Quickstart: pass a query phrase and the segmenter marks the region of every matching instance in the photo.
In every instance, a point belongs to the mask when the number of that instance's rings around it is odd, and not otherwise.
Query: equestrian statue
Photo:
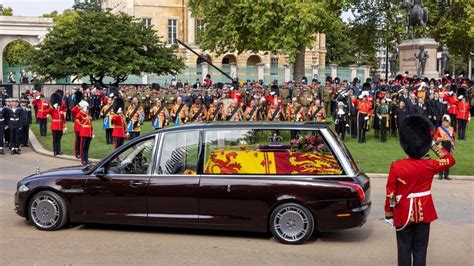
[[[423,0],[413,0],[413,4],[408,1],[405,1],[400,4],[400,8],[403,8],[407,10],[406,29],[406,33],[408,34],[410,30],[410,26],[413,30],[412,35],[413,38],[415,30],[417,26],[422,26],[423,30],[423,36],[427,27],[428,20],[428,16],[429,12],[427,8],[423,6]]]

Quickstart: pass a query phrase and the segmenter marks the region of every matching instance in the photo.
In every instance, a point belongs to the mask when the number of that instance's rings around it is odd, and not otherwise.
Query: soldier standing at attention
[[[465,140],[465,135],[467,123],[470,121],[470,105],[466,100],[466,98],[462,95],[461,94],[458,98],[457,107],[457,113],[456,115],[458,127],[458,139],[461,140]]]
[[[48,114],[51,116],[52,120],[51,126],[52,136],[52,140],[54,156],[62,155],[61,148],[61,140],[63,133],[64,128],[65,130],[66,124],[66,110],[62,108],[62,100],[61,96],[57,93],[53,93],[50,98],[51,100],[51,104],[54,106],[48,110]]]
[[[11,153],[12,154],[20,154],[19,147],[19,130],[21,129],[22,125],[20,120],[23,111],[18,105],[19,100],[17,99],[12,99],[11,102],[11,107],[6,109],[7,111],[8,122],[8,126],[10,130]]]
[[[126,123],[126,119],[123,113],[124,103],[123,99],[119,98],[116,98],[114,102],[114,114],[111,118],[113,127],[112,135],[114,139],[114,149],[116,149],[121,146],[124,142],[126,137],[125,127]]]
[[[103,106],[100,112],[100,117],[103,118],[103,123],[102,128],[105,129],[106,144],[113,144],[113,139],[112,135],[113,127],[111,123],[111,118],[112,114],[114,93],[111,93],[107,99],[107,103]]]
[[[431,194],[431,187],[434,175],[450,168],[455,164],[455,160],[450,153],[433,142],[433,126],[428,118],[418,115],[413,115],[406,118],[400,126],[400,144],[409,158],[399,160],[392,163],[390,169],[386,187],[385,212],[385,219],[390,226],[396,230],[398,257],[398,265],[426,265],[426,260],[430,228],[430,223],[437,219],[437,215]],[[424,159],[431,146],[438,159]]]
[[[126,132],[127,130],[128,139],[131,140],[135,138],[140,136],[141,127],[140,129],[140,127],[144,120],[144,112],[143,108],[139,102],[137,97],[133,97],[125,115],[125,116],[127,120],[127,125]]]
[[[176,100],[176,103],[172,106],[170,114],[171,118],[173,121],[174,125],[177,125],[186,124],[188,120],[187,121],[188,112],[188,108],[183,102],[182,98],[178,97]]]
[[[360,143],[364,143],[365,141],[365,137],[368,125],[369,117],[372,106],[370,101],[368,99],[368,93],[363,93],[359,96],[359,100],[355,100],[354,103],[356,106],[358,110],[358,125],[357,123],[358,131],[358,142]]]
[[[160,98],[156,98],[155,100],[155,104],[153,106],[150,111],[150,117],[152,121],[153,128],[156,130],[165,127],[169,118],[169,114],[168,110],[165,105],[161,100]]]
[[[93,132],[92,118],[89,114],[89,105],[84,105],[81,110],[77,115],[76,118],[81,126],[80,131],[80,136],[81,142],[80,149],[81,161],[84,166],[90,163],[88,159],[89,159],[88,155],[91,141],[95,136]]]
[[[5,118],[6,109],[4,106],[4,95],[0,94],[0,154],[5,154],[4,151],[4,136],[6,123]]]
[[[74,118],[74,131],[75,135],[74,148],[75,157],[80,160],[81,146],[81,140],[80,135],[81,125],[77,116],[81,111],[84,107],[88,107],[89,106],[87,102],[79,99],[80,100],[78,104],[74,106],[71,110],[72,117]]]
[[[29,100],[27,99],[21,99],[20,102],[21,107],[23,110],[22,115],[20,119],[21,121],[22,127],[20,131],[20,144],[24,147],[29,147],[29,128],[32,121],[32,114],[31,109],[29,105]]]
[[[36,106],[37,108],[36,118],[39,124],[40,130],[40,135],[42,136],[46,136],[47,132],[47,112],[50,107],[49,103],[44,99],[44,95],[40,95],[36,96],[35,100],[33,100],[32,104]]]
[[[389,126],[390,121],[389,118],[389,108],[386,102],[386,98],[382,98],[380,102],[380,105],[377,110],[377,115],[379,119],[380,126],[381,140],[382,143],[386,143],[387,139],[387,133]]]

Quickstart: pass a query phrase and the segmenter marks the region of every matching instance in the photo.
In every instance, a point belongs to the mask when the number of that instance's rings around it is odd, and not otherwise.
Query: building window
[[[270,67],[270,74],[273,75],[278,75],[278,59],[279,61],[278,57],[273,57],[271,58]]]
[[[169,19],[168,22],[168,44],[176,44],[177,34],[177,19]]]
[[[200,34],[204,31],[205,27],[204,20],[196,20],[196,27],[195,31],[196,33],[196,37],[199,38]]]
[[[152,19],[150,18],[143,18],[142,21],[145,27],[150,28],[153,26],[152,21]]]

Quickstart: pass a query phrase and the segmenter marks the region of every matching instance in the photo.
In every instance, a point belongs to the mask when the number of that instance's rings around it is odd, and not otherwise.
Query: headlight
[[[20,192],[25,192],[29,190],[29,188],[25,185],[24,184],[20,186],[18,190]]]

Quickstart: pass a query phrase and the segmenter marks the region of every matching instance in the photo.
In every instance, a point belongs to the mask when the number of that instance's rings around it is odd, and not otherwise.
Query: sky
[[[46,13],[49,13],[56,10],[60,13],[65,9],[73,7],[74,0],[0,0],[0,4],[1,4],[5,7],[11,7],[13,10],[13,15],[18,16],[40,16]]]

